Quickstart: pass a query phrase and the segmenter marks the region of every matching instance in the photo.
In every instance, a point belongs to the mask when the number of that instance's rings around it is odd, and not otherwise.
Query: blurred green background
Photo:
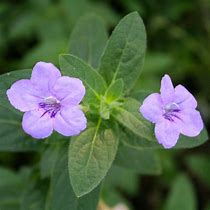
[[[199,107],[209,132],[210,130],[210,0],[100,0],[0,0],[0,73],[19,69],[32,68],[35,63],[40,60],[52,62],[58,66],[58,54],[67,52],[70,34],[79,17],[87,13],[95,13],[103,19],[110,33],[113,28],[123,16],[132,11],[138,11],[142,17],[146,26],[148,42],[148,47],[145,62],[144,70],[139,81],[136,85],[136,90],[158,91],[161,77],[166,73],[172,77],[175,84],[182,83],[195,95],[199,103]],[[139,210],[143,209],[162,210],[210,210],[210,144],[209,142],[197,148],[186,150],[180,150],[160,151],[163,171],[160,176],[143,176],[133,177],[126,188],[119,183],[120,199],[127,203],[134,209]],[[0,165],[22,173],[22,167],[39,162],[39,157],[34,153],[12,153],[0,152]],[[5,185],[3,177],[8,173],[1,169],[0,178],[0,188]],[[4,195],[0,193],[0,198]]]

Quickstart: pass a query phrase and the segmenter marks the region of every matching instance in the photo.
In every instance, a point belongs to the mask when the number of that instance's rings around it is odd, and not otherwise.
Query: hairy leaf
[[[108,37],[106,30],[105,25],[101,18],[95,15],[91,14],[87,14],[78,20],[77,24],[72,32],[70,39],[69,53],[74,55],[82,59],[92,66],[92,67],[97,68],[99,63],[99,60],[107,41]]]
[[[123,92],[123,86],[124,88],[123,80],[121,79],[119,79],[117,80],[110,85],[106,92],[106,99],[109,103],[110,102],[114,101],[120,98],[121,96],[122,98]]]
[[[143,149],[143,148],[140,150],[129,148],[130,147],[120,146],[114,163],[118,165],[126,168],[132,170],[141,174],[160,174],[161,170],[161,166],[159,158],[155,150],[147,149]]]
[[[125,101],[124,105],[125,106],[116,108],[114,113],[113,111],[113,114],[114,118],[122,125],[127,128],[136,135],[142,138],[152,141],[154,141],[154,134],[152,129],[152,125],[142,117],[139,111],[140,103],[134,99],[130,98],[127,98]]]
[[[62,71],[64,75],[74,77],[76,77],[82,80],[86,88],[86,93],[85,100],[88,101],[92,101],[92,99],[96,100],[100,98],[100,94],[104,94],[106,89],[106,85],[105,82],[99,73],[96,71],[86,63],[80,59],[72,55],[61,55],[60,58],[60,66]]]
[[[56,210],[60,209],[65,210],[95,210],[97,206],[99,198],[100,188],[100,187],[97,188],[92,192],[86,195],[79,198],[77,197],[76,196],[72,188],[69,177],[68,170],[68,148],[66,144],[59,149],[59,154],[57,158],[52,176],[51,193],[50,197],[49,202],[51,206],[50,210]]]
[[[111,166],[115,156],[117,149],[118,144],[118,140],[111,130],[106,130],[102,133],[100,133],[98,128],[89,128],[79,136],[71,141],[69,149],[69,170],[72,186],[77,196],[79,197],[88,193],[94,189],[101,181],[104,177]]]
[[[137,12],[133,12],[124,17],[119,23],[114,30],[109,40],[102,57],[99,70],[109,84],[113,81],[117,79],[122,78],[126,86],[126,91],[128,91],[133,87],[139,76],[141,72],[144,60],[145,53],[146,49],[146,35],[145,28],[143,22],[141,18]]]

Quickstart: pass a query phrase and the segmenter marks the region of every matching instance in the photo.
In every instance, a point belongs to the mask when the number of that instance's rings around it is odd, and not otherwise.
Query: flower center
[[[61,108],[60,101],[55,98],[56,97],[50,96],[48,98],[47,96],[44,100],[44,101],[39,103],[39,107],[43,109],[44,111],[44,112],[41,117],[48,113],[52,119],[53,118],[54,118],[58,112],[59,112]]]
[[[163,113],[164,118],[170,121],[174,121],[175,118],[180,119],[178,115],[176,114],[180,112],[180,108],[178,104],[176,103],[169,103],[171,104],[167,104],[164,108],[164,115]]]

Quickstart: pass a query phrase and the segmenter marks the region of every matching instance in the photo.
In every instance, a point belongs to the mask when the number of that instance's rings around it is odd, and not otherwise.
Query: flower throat
[[[171,104],[167,104],[164,109],[164,112],[166,113],[163,114],[164,118],[172,122],[174,122],[175,118],[180,119],[180,117],[176,114],[180,112],[180,108],[178,104],[176,103],[169,103]]]
[[[53,118],[54,118],[58,112],[59,112],[61,108],[60,101],[55,98],[56,97],[51,96],[50,97],[46,97],[43,102],[40,102],[39,105],[40,108],[44,109],[44,112],[41,117],[42,117],[46,114],[48,113],[52,119]]]

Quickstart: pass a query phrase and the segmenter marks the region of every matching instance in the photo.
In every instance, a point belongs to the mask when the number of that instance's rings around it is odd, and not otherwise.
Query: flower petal
[[[177,127],[176,123],[167,120],[163,120],[159,122],[155,125],[155,135],[159,143],[163,145],[163,147],[167,149],[171,148],[175,146],[178,140],[180,132],[179,131]]]
[[[35,89],[42,89],[40,90],[50,91],[58,78],[61,77],[61,73],[60,72],[53,64],[49,63],[42,62],[38,62],[34,67],[32,72],[31,79],[32,84],[37,88]]]
[[[193,109],[187,109],[189,110],[185,110],[180,113],[179,116],[181,120],[177,120],[177,122],[176,122],[179,127],[180,131],[182,134],[187,136],[192,137],[199,135],[202,130],[204,126],[203,121],[200,114],[197,110]]]
[[[140,106],[140,111],[144,117],[145,118],[150,121],[154,123],[156,123],[161,116],[162,118],[163,112],[162,105],[162,101],[160,95],[161,94],[156,93],[152,93],[154,94],[149,95],[144,101],[141,107]]]
[[[85,94],[85,88],[81,80],[76,78],[66,77],[68,76],[61,76],[56,82],[53,88],[53,91],[56,97],[60,100],[62,105],[78,105],[81,101]]]
[[[78,107],[74,106],[70,106],[62,109],[61,112],[56,115],[54,123],[54,129],[61,134],[65,136],[73,136],[77,135],[86,128],[87,120],[84,114]]]
[[[35,90],[30,80],[24,79],[16,82],[12,85],[10,89],[7,90],[7,96],[11,104],[17,109],[23,112],[29,111],[37,108],[38,107],[38,103],[41,102],[42,98],[42,92],[40,91]]]
[[[26,133],[30,135],[34,138],[41,139],[45,138],[51,135],[53,131],[53,119],[47,114],[43,115],[43,111],[40,111],[36,110],[34,111],[26,112],[23,117],[22,124],[23,129]]]
[[[193,95],[183,86],[181,85],[179,85],[175,87],[175,101],[180,107],[185,109],[186,108],[190,108],[195,109],[197,106],[197,102]]]
[[[167,75],[166,75],[162,78],[161,83],[161,87],[160,91],[161,93],[161,97],[165,105],[169,103],[173,102],[175,93],[173,85],[171,80],[169,76]]]

